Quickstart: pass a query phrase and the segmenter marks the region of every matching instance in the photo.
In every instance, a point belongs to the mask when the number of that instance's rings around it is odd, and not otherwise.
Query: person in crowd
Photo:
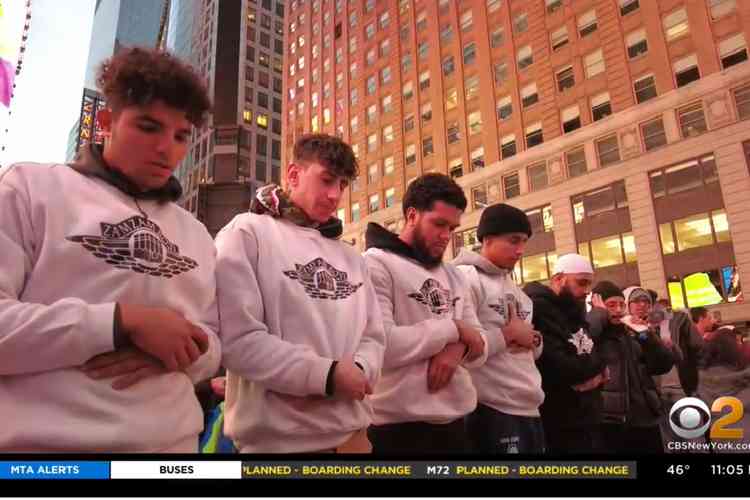
[[[476,410],[467,417],[467,428],[475,451],[487,454],[526,453],[539,454],[544,452],[544,433],[539,408],[544,399],[541,376],[535,363],[543,349],[541,334],[532,328],[532,302],[521,290],[512,278],[513,267],[522,258],[525,246],[532,234],[531,224],[523,211],[506,204],[495,204],[483,210],[477,230],[477,237],[482,246],[479,254],[464,248],[453,262],[463,272],[470,287],[478,317],[485,332],[499,332],[503,335],[488,335],[488,360],[483,366],[471,371],[472,379],[477,390],[479,403]]]
[[[364,259],[349,245],[341,240],[342,222],[333,216],[348,182],[357,176],[357,162],[350,146],[334,136],[311,133],[298,138],[287,171],[287,190],[272,184],[258,190],[249,212],[236,216],[216,237],[218,295],[227,383],[225,406],[225,432],[241,453],[368,452],[372,449],[365,433],[373,414],[367,400],[380,375],[386,341],[378,303]]]
[[[365,258],[370,269],[388,339],[383,366],[383,375],[371,398],[374,411],[374,423],[369,432],[374,452],[380,454],[411,454],[464,453],[471,449],[463,419],[477,407],[477,394],[468,369],[482,364],[486,359],[489,344],[501,342],[499,331],[484,333],[477,318],[471,292],[459,270],[452,264],[443,262],[443,255],[467,205],[463,190],[450,177],[440,174],[426,174],[410,183],[403,200],[404,227],[400,234],[395,234],[374,223],[367,225]]]
[[[213,240],[203,225],[176,204],[183,191],[172,173],[188,151],[191,129],[201,125],[211,105],[201,77],[176,58],[162,51],[129,47],[101,64],[97,81],[109,107],[98,113],[106,138],[104,145],[84,145],[72,165],[16,163],[0,171],[0,410],[8,419],[0,430],[0,449],[7,452],[196,452],[204,418],[193,385],[214,375],[220,363]]]

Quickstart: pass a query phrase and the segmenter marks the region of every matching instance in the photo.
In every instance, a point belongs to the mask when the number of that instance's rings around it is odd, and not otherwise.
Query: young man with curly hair
[[[351,147],[335,137],[320,133],[299,137],[288,166],[286,190],[272,184],[259,190],[247,213],[236,216],[217,236],[217,276],[224,362],[227,372],[225,432],[242,453],[370,452],[366,431],[371,421],[371,407],[365,399],[380,376],[385,336],[375,294],[363,258],[348,244],[339,240],[343,223],[333,216],[348,182],[357,175],[357,163]]]
[[[220,359],[215,284],[215,250],[210,236],[202,224],[174,203],[181,195],[181,185],[171,174],[186,154],[192,126],[199,126],[211,105],[204,86],[194,71],[166,53],[134,47],[120,52],[101,66],[97,81],[109,105],[102,121],[108,136],[103,147],[92,145],[82,149],[72,165],[19,163],[0,170],[0,320],[0,413],[9,417],[0,430],[0,449],[9,452],[196,452],[204,418],[193,385],[216,372]]]
[[[365,255],[380,306],[388,339],[383,368],[383,377],[373,393],[374,424],[370,430],[374,452],[380,454],[411,454],[466,453],[471,448],[463,419],[477,407],[477,392],[467,369],[483,364],[487,357],[487,339],[477,318],[470,289],[463,275],[454,265],[443,262],[443,255],[467,203],[463,190],[450,177],[440,174],[427,174],[414,180],[409,186],[403,200],[404,229],[397,235],[374,223],[368,225],[366,236],[367,251]]]

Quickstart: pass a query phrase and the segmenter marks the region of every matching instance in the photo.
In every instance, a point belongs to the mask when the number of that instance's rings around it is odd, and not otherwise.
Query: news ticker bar
[[[62,461],[58,462],[8,461],[0,463],[0,479],[98,479],[102,480],[113,479],[309,479],[356,478],[421,479],[431,478],[454,479],[460,478],[495,479],[516,479],[535,478],[558,479],[637,479],[637,465],[635,461],[564,461],[532,462],[510,461],[444,462],[412,461],[369,461],[365,462],[339,461],[107,461]]]

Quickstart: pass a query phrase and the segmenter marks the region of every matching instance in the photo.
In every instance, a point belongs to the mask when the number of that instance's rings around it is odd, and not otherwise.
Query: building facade
[[[470,202],[450,252],[476,245],[475,230],[482,208],[502,200],[528,211],[536,231],[515,274],[520,282],[548,279],[556,256],[575,251],[592,258],[599,279],[612,279],[622,286],[638,283],[671,298],[674,307],[710,304],[728,321],[750,320],[750,304],[743,303],[740,278],[750,276],[750,216],[746,212],[750,188],[747,154],[750,149],[750,78],[746,40],[750,33],[750,4],[733,0],[431,0],[361,0],[356,2],[307,0],[292,2],[286,23],[284,156],[301,133],[318,130],[339,135],[354,146],[360,165],[360,176],[348,189],[338,213],[345,222],[345,238],[362,249],[366,222],[377,222],[398,231],[402,223],[400,200],[409,181],[430,170],[451,175],[463,186]]]
[[[182,203],[184,207],[195,214],[199,214],[199,187],[217,184],[238,183],[250,184],[254,189],[270,182],[281,182],[281,130],[283,33],[285,7],[283,0],[199,0],[190,6],[196,13],[191,31],[192,43],[191,62],[206,79],[214,107],[208,122],[202,129],[193,132],[189,158],[177,172],[185,191]],[[184,43],[176,33],[170,26],[168,30],[168,43],[176,47]]]

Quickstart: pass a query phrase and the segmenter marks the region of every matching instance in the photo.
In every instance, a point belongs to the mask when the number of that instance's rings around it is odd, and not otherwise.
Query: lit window
[[[592,263],[595,268],[600,268],[624,263],[620,235],[616,235],[597,239],[591,241]]]
[[[390,188],[385,191],[385,203],[386,209],[395,205],[395,188]]]
[[[685,35],[689,34],[689,25],[686,11],[684,7],[676,11],[675,11],[663,18],[663,24],[666,38],[668,42]]]
[[[384,175],[390,175],[394,173],[395,169],[394,157],[393,156],[389,156],[384,159]]]
[[[376,182],[378,180],[379,174],[378,169],[379,171],[378,164],[376,163],[372,163],[368,168],[368,184],[372,184]]]
[[[473,112],[468,115],[468,120],[469,134],[472,135],[476,134],[481,133],[482,129],[482,125],[481,112],[478,110]]]
[[[384,127],[382,132],[383,136],[383,142],[387,144],[393,142],[394,138],[394,133],[393,128],[391,125],[387,125],[389,126]]]
[[[329,108],[325,108],[323,117],[324,116],[323,120],[324,124],[329,124],[331,121],[331,112]]]
[[[252,123],[252,111],[248,110],[244,110],[243,113],[243,119],[245,123]]]
[[[264,114],[258,114],[256,118],[256,124],[262,128],[267,129],[268,127],[268,116]]]
[[[683,251],[688,249],[711,245],[714,243],[713,239],[710,218],[705,214],[698,214],[674,221],[674,226],[677,239],[677,251]]]
[[[465,97],[467,101],[479,96],[480,84],[479,75],[474,75],[466,78],[464,86],[465,86]]]
[[[470,31],[473,26],[473,15],[471,10],[468,10],[461,15],[460,20],[461,31],[466,32]]]
[[[591,78],[594,76],[604,72],[605,70],[605,64],[602,50],[600,49],[584,57],[585,70],[587,78]]]
[[[351,215],[352,213],[351,222],[355,223],[360,221],[360,210],[359,203],[353,203],[351,207]]]
[[[375,134],[370,134],[367,139],[368,151],[368,153],[372,153],[376,151],[377,149],[377,135]]]
[[[446,96],[446,110],[451,110],[457,107],[458,103],[458,93],[456,87],[448,89]],[[749,94],[750,96],[750,91]]]
[[[369,213],[373,213],[379,210],[380,207],[379,194],[374,194],[369,197]]]
[[[385,114],[390,113],[393,109],[392,103],[392,99],[391,95],[386,95],[388,96],[383,97],[381,101],[381,103],[382,113]]]

